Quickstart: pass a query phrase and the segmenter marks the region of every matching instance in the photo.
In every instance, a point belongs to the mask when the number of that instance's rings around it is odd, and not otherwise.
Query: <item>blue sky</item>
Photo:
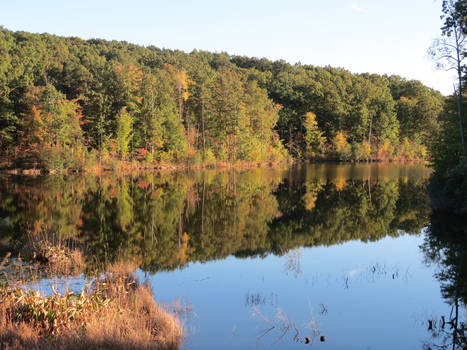
[[[345,68],[357,73],[362,72],[398,74],[409,79],[416,79],[447,94],[452,93],[454,80],[451,73],[437,71],[426,53],[433,39],[440,35],[441,0],[255,0],[239,0],[233,1],[215,0],[179,1],[145,0],[122,1],[92,0],[71,1],[61,0],[0,0],[0,24],[11,30],[22,30],[41,33],[45,32],[68,36],[78,36],[84,39],[97,38],[124,40],[134,43],[188,51],[196,49],[274,59],[283,59],[292,63],[298,62],[320,66],[327,65]]]

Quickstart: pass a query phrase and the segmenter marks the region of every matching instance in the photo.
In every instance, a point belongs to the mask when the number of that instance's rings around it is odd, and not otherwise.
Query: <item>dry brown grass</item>
[[[0,287],[0,349],[6,349],[119,349],[178,349],[182,338],[182,328],[176,316],[155,303],[151,290],[148,286],[138,284],[132,276],[127,274],[114,274],[95,282],[79,295],[69,291],[62,293],[55,292],[50,296],[41,296],[38,292],[17,287],[6,286]]]
[[[33,253],[33,261],[38,262],[44,265],[49,273],[57,275],[67,275],[80,273],[84,267],[84,261],[81,250],[75,248],[71,248],[64,244],[54,244],[47,240],[40,240],[31,244]]]
[[[105,269],[107,273],[110,273],[117,276],[128,275],[132,275],[137,270],[139,265],[137,262],[130,260],[121,260],[116,262],[115,262],[106,266]]]
[[[39,243],[35,244],[33,248],[34,252],[34,259],[41,261],[41,259],[51,272],[63,274],[72,274],[81,271],[84,265],[83,256],[80,250],[76,249],[71,249],[64,245],[55,245],[46,241],[42,241]]]

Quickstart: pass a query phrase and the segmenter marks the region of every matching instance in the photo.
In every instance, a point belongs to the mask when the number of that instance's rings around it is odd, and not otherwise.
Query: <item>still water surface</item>
[[[457,260],[446,262],[445,256],[459,256],[452,246],[439,239],[436,230],[447,226],[431,224],[426,185],[430,170],[420,165],[342,165],[322,164],[279,169],[262,169],[235,171],[211,171],[127,177],[51,177],[36,179],[5,177],[2,182],[0,215],[1,249],[10,250],[33,235],[48,235],[72,241],[86,251],[86,266],[102,266],[121,259],[137,261],[139,280],[150,280],[157,301],[187,305],[190,310],[185,316],[186,338],[184,346],[188,349],[294,349],[312,347],[318,349],[417,349],[445,343],[444,336],[449,337],[448,327],[441,329],[439,320],[443,314],[448,320],[454,300],[463,299],[458,287],[453,298],[452,285],[462,282],[443,272],[461,265]],[[304,344],[307,336],[312,343]]]

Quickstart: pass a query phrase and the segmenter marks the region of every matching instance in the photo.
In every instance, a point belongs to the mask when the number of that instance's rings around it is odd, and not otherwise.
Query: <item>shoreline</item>
[[[137,162],[120,161],[116,167],[112,167],[107,164],[97,165],[96,167],[88,169],[71,169],[51,170],[36,168],[0,168],[0,174],[27,176],[54,175],[59,174],[65,175],[78,174],[89,174],[100,175],[114,173],[125,174],[153,172],[174,172],[196,170],[194,171],[207,170],[218,170],[235,169],[239,170],[275,167],[289,166],[297,164],[321,164],[325,163],[344,164],[420,164],[429,165],[431,161],[419,159],[408,160],[406,159],[392,159],[388,160],[376,159],[365,161],[341,161],[330,158],[329,159],[307,160],[300,160],[294,159],[290,161],[276,162],[257,162],[245,161],[229,162],[221,161],[214,164],[193,164],[161,163],[150,165]]]

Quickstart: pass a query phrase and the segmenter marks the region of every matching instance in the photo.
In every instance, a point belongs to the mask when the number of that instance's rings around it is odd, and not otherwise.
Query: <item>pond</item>
[[[429,209],[427,186],[430,170],[422,165],[370,164],[319,164],[296,166],[284,169],[268,168],[217,171],[213,170],[131,176],[51,176],[39,178],[3,176],[0,187],[0,257],[10,251],[17,254],[32,237],[44,236],[78,246],[84,251],[85,269],[64,282],[79,290],[85,276],[104,270],[109,263],[124,260],[137,264],[139,281],[150,281],[157,301],[182,307],[186,335],[183,347],[190,350],[223,349],[315,348],[320,349],[423,349],[452,343],[451,321],[457,313],[463,317],[464,274],[466,263],[465,243],[456,232],[446,238],[446,232],[465,230],[465,222],[433,217]],[[43,279],[42,285],[45,289],[51,279]]]

